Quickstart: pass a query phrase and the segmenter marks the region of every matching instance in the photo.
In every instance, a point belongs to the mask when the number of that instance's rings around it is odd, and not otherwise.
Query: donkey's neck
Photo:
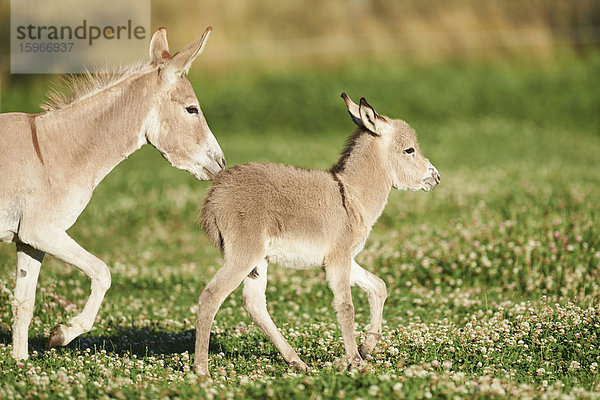
[[[151,112],[151,102],[144,84],[145,74],[130,77],[94,95],[71,104],[64,108],[38,116],[37,123],[43,127],[44,138],[40,138],[42,149],[42,157],[47,154],[49,169],[53,168],[69,174],[81,184],[95,188],[106,175],[118,164],[143,145],[146,141],[144,129]]]
[[[384,165],[382,151],[377,138],[365,132],[361,132],[352,136],[339,162],[331,169],[342,181],[351,197],[355,201],[364,223],[370,228],[380,216],[387,201],[392,186],[392,182]]]

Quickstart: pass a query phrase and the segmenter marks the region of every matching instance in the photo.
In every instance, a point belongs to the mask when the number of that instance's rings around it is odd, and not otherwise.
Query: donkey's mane
[[[95,72],[87,70],[80,74],[68,74],[62,78],[62,84],[54,86],[46,95],[46,101],[39,106],[44,110],[48,111],[61,109],[77,101],[93,95],[100,92],[106,88],[119,82],[134,74],[139,73],[150,67],[149,61],[141,61],[130,65],[120,67],[110,72]]]

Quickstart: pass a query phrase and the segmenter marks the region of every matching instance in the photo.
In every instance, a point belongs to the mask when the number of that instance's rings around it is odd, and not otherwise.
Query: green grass
[[[306,374],[294,373],[242,309],[240,289],[227,299],[218,314],[211,335],[210,365],[213,381],[202,381],[191,372],[197,296],[223,261],[196,225],[197,211],[209,186],[169,166],[154,149],[145,147],[116,168],[103,182],[70,233],[80,243],[110,265],[113,279],[94,329],[65,348],[44,352],[44,338],[53,326],[80,311],[89,292],[89,282],[80,272],[50,257],[44,261],[36,299],[36,311],[30,332],[33,357],[21,365],[10,359],[11,294],[15,264],[14,245],[0,245],[0,398],[108,397],[321,398],[416,398],[441,397],[455,398],[594,397],[600,390],[600,227],[598,154],[600,150],[600,95],[594,84],[600,72],[600,57],[593,55],[581,59],[559,60],[551,65],[462,63],[417,66],[404,63],[362,64],[334,70],[297,70],[252,74],[224,73],[217,77],[191,76],[203,110],[231,165],[253,160],[288,163],[313,168],[328,168],[335,160],[353,126],[338,94],[345,91],[356,100],[364,95],[380,113],[407,120],[416,129],[422,149],[440,171],[443,181],[434,192],[392,192],[387,206],[357,261],[387,281],[389,295],[384,312],[384,336],[364,370],[345,371],[338,366],[344,348],[331,304],[332,296],[321,270],[297,271],[271,266],[267,297],[272,318],[312,370]],[[35,111],[48,81],[18,81],[1,93],[3,110]],[[369,317],[366,297],[353,288],[358,332],[363,332]]]

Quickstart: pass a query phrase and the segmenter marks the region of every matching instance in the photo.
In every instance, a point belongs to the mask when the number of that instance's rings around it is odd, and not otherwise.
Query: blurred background
[[[152,31],[159,26],[167,26],[172,48],[179,48],[210,24],[216,29],[203,63],[218,68],[237,66],[241,63],[260,63],[262,68],[288,63],[310,65],[338,64],[368,57],[399,57],[405,61],[418,60],[438,61],[443,59],[469,57],[502,57],[526,54],[537,57],[548,57],[559,49],[569,48],[576,51],[600,43],[600,2],[596,0],[530,0],[526,1],[496,0],[487,1],[461,0],[446,2],[431,0],[388,1],[384,0],[314,0],[281,2],[276,0],[201,0],[197,1],[175,0],[169,1],[151,0]],[[1,12],[3,68],[6,82],[10,4],[8,0],[2,0]]]
[[[281,2],[276,0],[201,0],[197,1],[177,0],[165,1],[151,0],[152,31],[161,26],[167,27],[172,50],[186,44],[211,24],[215,29],[200,67],[215,73],[230,69],[245,70],[251,66],[262,70],[294,65],[319,67],[336,66],[370,60],[388,60],[401,63],[433,62],[470,58],[503,60],[522,56],[544,60],[553,57],[557,52],[578,54],[600,44],[600,0],[530,0],[526,1],[498,0],[485,1],[469,0],[444,1],[426,0],[387,1],[383,0],[314,0]],[[10,0],[1,0],[1,82],[4,88],[14,80],[9,73],[9,49]]]
[[[248,129],[252,131],[306,128],[304,134],[319,129],[333,130],[345,125],[337,124],[329,125],[329,112],[339,112],[338,95],[344,89],[353,97],[370,96],[375,103],[400,102],[403,106],[391,109],[404,118],[434,118],[439,114],[482,111],[477,107],[488,105],[495,110],[523,113],[522,104],[506,111],[507,105],[493,102],[498,96],[485,89],[485,83],[473,84],[474,93],[461,104],[447,97],[444,107],[418,103],[420,98],[444,97],[445,85],[459,85],[480,78],[504,91],[505,80],[485,80],[489,72],[470,68],[475,65],[531,72],[579,62],[597,58],[600,45],[600,0],[531,0],[527,1],[495,0],[491,1],[459,0],[448,2],[429,0],[386,1],[382,0],[317,0],[295,1],[259,0],[204,0],[191,2],[187,0],[153,1],[151,5],[151,31],[160,26],[167,27],[171,51],[176,51],[200,35],[208,24],[215,27],[205,52],[192,68],[190,77],[203,104],[209,121],[228,132]],[[0,0],[0,112],[17,111],[37,112],[46,92],[55,84],[58,78],[48,75],[10,75],[9,52],[10,1]],[[597,124],[597,112],[589,113],[590,102],[582,109],[573,104],[576,118],[585,118],[588,124]],[[431,88],[409,93],[401,87],[408,88],[417,80],[432,82]],[[592,81],[581,84],[589,91],[594,87]],[[419,76],[415,68],[429,71]],[[447,88],[456,91],[461,87]]]
[[[405,60],[436,60],[469,56],[506,56],[525,52],[540,57],[548,56],[559,47],[569,46],[575,49],[595,44],[599,42],[600,4],[597,0],[530,0],[526,1],[498,0],[487,1],[461,0],[448,2],[431,0],[388,1],[384,0],[318,0],[281,2],[275,0],[227,1],[205,0],[192,3],[180,0],[165,2],[154,1],[152,15],[155,22],[169,27],[175,37],[184,38],[204,24],[211,23],[216,29],[210,61],[219,64],[266,60],[270,63],[299,62],[307,64],[340,63],[367,57],[400,57]]]

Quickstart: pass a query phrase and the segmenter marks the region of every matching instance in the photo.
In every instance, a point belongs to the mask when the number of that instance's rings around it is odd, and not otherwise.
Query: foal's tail
[[[224,246],[223,237],[217,223],[216,213],[214,207],[215,205],[212,200],[212,196],[214,185],[212,186],[202,206],[200,224],[206,235],[222,253],[224,250]]]

